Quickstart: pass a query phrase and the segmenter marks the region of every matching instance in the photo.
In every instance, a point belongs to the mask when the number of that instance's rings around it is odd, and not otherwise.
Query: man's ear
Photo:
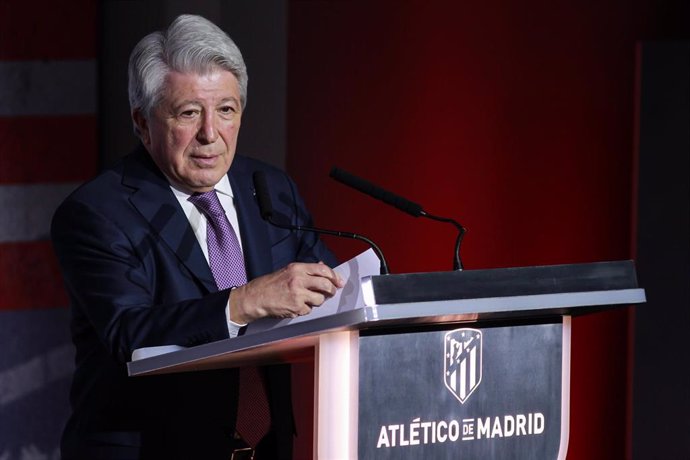
[[[148,121],[139,108],[132,112],[132,118],[137,129],[140,138],[145,147],[149,148],[151,143],[150,133],[148,123]]]

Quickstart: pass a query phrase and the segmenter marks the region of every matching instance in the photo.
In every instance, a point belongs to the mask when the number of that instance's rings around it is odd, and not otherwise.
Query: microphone
[[[422,216],[424,212],[421,205],[417,204],[383,189],[369,182],[336,167],[333,167],[330,173],[330,177],[369,196],[379,200],[415,217]]]
[[[253,174],[253,181],[261,216],[267,222],[277,227],[292,230],[310,232],[359,240],[365,242],[373,249],[380,261],[380,274],[385,275],[389,274],[389,269],[387,263],[381,250],[373,241],[366,237],[358,234],[298,225],[276,222],[273,218],[273,209],[270,196],[268,192],[268,187],[265,172],[256,170]]]
[[[460,255],[460,246],[467,229],[455,220],[430,214],[423,210],[422,206],[386,190],[365,180],[336,167],[332,167],[330,177],[343,184],[394,207],[414,217],[422,217],[441,222],[450,223],[455,226],[458,231],[458,235],[456,239],[453,264],[454,270],[463,270],[463,266]]]

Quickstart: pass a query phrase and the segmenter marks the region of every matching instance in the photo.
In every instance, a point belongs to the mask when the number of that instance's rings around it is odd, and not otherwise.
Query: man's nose
[[[208,144],[212,144],[217,140],[218,134],[215,124],[215,118],[213,113],[205,112],[201,120],[201,125],[197,134],[197,138],[201,143]]]

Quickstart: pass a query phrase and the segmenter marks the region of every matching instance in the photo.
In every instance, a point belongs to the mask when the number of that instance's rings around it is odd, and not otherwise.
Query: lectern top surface
[[[524,320],[592,312],[615,305],[628,305],[645,302],[644,289],[638,289],[632,262],[613,262],[581,266],[531,267],[524,269],[506,269],[424,274],[373,276],[374,296],[379,300],[379,294],[392,286],[401,286],[401,292],[383,297],[387,302],[378,302],[332,315],[266,330],[244,336],[206,344],[128,363],[129,375],[140,375],[239,366],[250,364],[293,361],[306,350],[310,353],[321,334],[339,330],[358,330],[382,327],[415,327],[421,324],[463,323],[493,320]],[[443,279],[460,280],[476,280],[476,286],[439,288],[435,290],[416,293],[414,288],[425,290],[422,286],[432,280],[438,282]],[[495,279],[498,294],[491,296],[490,278]],[[526,274],[532,275],[532,285],[522,279]],[[454,297],[443,299],[450,292],[457,292]],[[473,291],[476,297],[468,297]]]
[[[377,305],[387,304],[460,299],[565,293],[634,289],[638,287],[633,261],[620,261],[559,265],[522,267],[458,271],[375,276],[371,279]]]

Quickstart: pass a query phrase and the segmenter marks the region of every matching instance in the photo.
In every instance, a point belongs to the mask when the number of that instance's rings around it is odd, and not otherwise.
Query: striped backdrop
[[[68,392],[74,358],[69,336],[67,300],[49,238],[50,219],[59,202],[80,183],[94,175],[97,169],[96,66],[96,2],[84,0],[38,4],[19,0],[3,0],[0,4],[0,460],[58,459],[59,438],[68,412]]]

